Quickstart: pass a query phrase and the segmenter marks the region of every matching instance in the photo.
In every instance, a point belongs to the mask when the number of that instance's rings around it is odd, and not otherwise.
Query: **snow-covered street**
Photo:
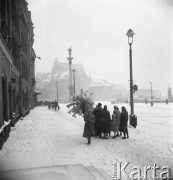
[[[135,113],[138,117],[138,127],[135,129],[129,127],[129,132],[130,138],[125,140],[121,139],[121,137],[114,139],[111,138],[107,140],[106,139],[92,138],[92,142],[89,146],[86,139],[82,137],[84,122],[82,117],[73,118],[70,114],[67,113],[68,110],[65,104],[60,104],[61,108],[60,111],[56,111],[50,110],[46,107],[37,107],[33,110],[31,110],[30,114],[16,124],[15,128],[11,131],[10,136],[0,152],[0,166],[1,170],[23,169],[25,168],[50,166],[66,164],[77,164],[92,165],[103,168],[110,173],[112,172],[112,161],[131,162],[130,166],[134,166],[134,165],[142,167],[147,166],[151,166],[155,163],[160,166],[169,166],[173,174],[173,137],[172,139],[173,131],[173,104],[156,104],[152,107],[148,104],[135,104]],[[113,106],[108,102],[104,102],[107,104],[110,111],[112,113]],[[125,104],[127,108],[128,112],[130,112],[129,105]],[[122,104],[118,104],[119,108],[123,105]]]

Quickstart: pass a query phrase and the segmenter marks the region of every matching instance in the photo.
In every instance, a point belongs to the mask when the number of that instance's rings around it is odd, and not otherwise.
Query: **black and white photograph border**
[[[130,180],[134,179],[151,180],[173,179],[173,97],[172,93],[173,79],[173,0],[58,0],[20,0],[16,1],[6,0],[0,0],[0,72],[1,76],[0,83],[0,180],[34,180],[45,179],[76,180],[80,179],[87,180]],[[119,115],[114,112],[118,109]],[[100,106],[100,114],[97,112]]]

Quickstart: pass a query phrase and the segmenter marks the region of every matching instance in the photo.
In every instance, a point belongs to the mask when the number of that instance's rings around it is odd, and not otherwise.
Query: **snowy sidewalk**
[[[0,154],[0,170],[10,170],[30,168],[61,165],[68,164],[82,164],[86,166],[93,166],[104,169],[111,175],[112,169],[112,161],[127,162],[131,162],[129,168],[135,165],[140,167],[151,166],[155,163],[160,166],[167,165],[171,168],[173,160],[172,155],[172,144],[168,144],[169,147],[158,149],[157,143],[156,141],[154,146],[154,141],[140,131],[141,130],[129,128],[130,139],[124,140],[119,137],[115,139],[111,139],[105,140],[96,138],[92,138],[91,145],[87,145],[87,140],[82,137],[84,122],[82,117],[74,118],[66,112],[69,110],[62,104],[60,111],[56,111],[50,110],[46,107],[37,107],[33,110],[24,119],[19,121],[16,126],[12,131]]]

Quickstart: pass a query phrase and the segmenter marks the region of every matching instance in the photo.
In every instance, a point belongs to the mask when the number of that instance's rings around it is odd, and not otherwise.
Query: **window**
[[[2,96],[3,110],[3,120],[6,121],[8,120],[7,115],[7,85],[5,73],[3,73],[2,76]]]

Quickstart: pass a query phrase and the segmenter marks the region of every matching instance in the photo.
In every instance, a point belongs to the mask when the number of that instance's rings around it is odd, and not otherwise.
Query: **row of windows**
[[[12,117],[13,112],[16,112],[16,94],[15,90],[10,83],[7,83],[6,77],[4,72],[2,75],[2,101],[3,109],[2,114],[3,112],[3,120],[6,121],[9,119],[13,118]]]
[[[12,118],[13,112],[16,113],[16,109],[17,105],[20,106],[20,98],[22,98],[23,102],[22,103],[22,108],[26,109],[28,107],[29,103],[29,99],[28,95],[29,93],[27,88],[25,91],[22,89],[18,92],[18,96],[14,87],[12,87],[12,84],[7,82],[7,80],[5,74],[6,73],[3,73],[1,78],[2,84],[2,105],[3,105],[2,109],[3,119],[5,121],[7,121]],[[0,128],[2,125],[4,124],[0,124]],[[19,109],[18,112],[19,114]],[[21,93],[21,96],[20,95]]]
[[[18,45],[16,40],[14,36],[12,37],[12,41],[13,51],[12,49],[13,62],[17,69],[20,71],[20,52],[19,45]]]
[[[19,71],[24,68],[19,67],[22,65],[20,63],[21,59],[20,52],[20,48],[22,48],[23,52],[27,58],[30,46],[30,42],[28,41],[29,33],[29,29],[28,22],[27,24],[22,10],[22,8],[20,13],[20,3],[25,1],[11,0],[0,0],[0,31],[5,42],[11,53],[12,53],[13,61],[14,64]],[[20,30],[21,32],[21,38],[20,37]],[[20,42],[20,38],[21,40],[21,44]],[[27,10],[27,5],[26,8]]]

